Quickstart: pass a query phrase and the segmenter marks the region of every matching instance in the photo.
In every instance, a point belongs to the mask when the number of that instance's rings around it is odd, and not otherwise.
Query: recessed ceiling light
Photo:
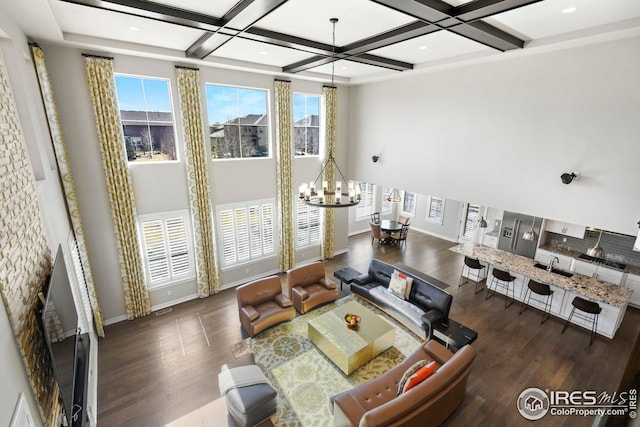
[[[423,45],[422,45],[417,48],[420,50],[426,50],[427,48],[427,46]]]
[[[132,31],[140,31],[140,28],[134,26],[130,26],[129,29]]]
[[[269,53],[266,51],[259,51],[259,54],[263,55],[267,55]]]
[[[568,7],[564,9],[563,8],[562,13],[569,14],[574,12],[578,9],[575,7]]]

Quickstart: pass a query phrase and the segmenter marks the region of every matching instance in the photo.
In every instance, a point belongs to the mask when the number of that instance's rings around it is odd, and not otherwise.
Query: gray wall
[[[640,201],[637,192],[640,175],[639,159],[640,111],[640,37],[630,38],[526,56],[504,56],[502,60],[402,77],[395,80],[360,85],[352,88],[350,120],[350,173],[357,179],[410,190],[422,194],[437,194],[447,198],[579,224],[583,224],[630,235],[636,235]],[[569,185],[562,184],[559,178],[562,172],[580,172],[580,179]],[[372,153],[381,155],[378,163],[371,163]]]
[[[93,261],[104,314],[108,322],[125,319],[125,314],[120,275],[110,210],[90,100],[88,92],[81,50],[53,45],[43,45],[58,102],[59,112],[78,189],[79,200],[85,223],[88,243]],[[205,83],[215,83],[269,89],[271,128],[272,158],[213,161],[209,162],[210,183],[214,212],[217,205],[249,200],[276,198],[275,119],[273,86],[274,77],[266,75],[201,67],[201,99],[203,103],[203,119],[206,124]],[[138,214],[147,214],[189,208],[186,174],[184,162],[172,163],[131,165],[131,170]],[[114,54],[114,72],[170,79],[176,124],[179,159],[185,159],[174,66],[173,62]],[[220,272],[223,289],[278,271],[278,256]],[[155,309],[197,297],[195,279],[151,291],[151,299]],[[337,160],[342,170],[346,170],[348,119],[350,107],[349,88],[339,87]],[[316,178],[321,168],[320,158],[294,159],[294,190],[299,182],[308,182]],[[336,253],[346,251],[348,211],[336,213]],[[291,91],[322,94],[322,83],[293,80]],[[297,251],[296,262],[302,263],[320,258],[320,247],[316,246]]]

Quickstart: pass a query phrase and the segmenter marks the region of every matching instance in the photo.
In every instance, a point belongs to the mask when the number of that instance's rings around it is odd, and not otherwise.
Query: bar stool
[[[553,292],[548,284],[543,284],[533,280],[534,279],[529,279],[527,291],[523,300],[519,314],[521,314],[526,310],[527,306],[531,300],[543,305],[543,314],[541,324],[543,324],[549,318],[553,299]],[[533,294],[537,295],[534,298]]]
[[[564,332],[574,315],[579,318],[591,323],[591,329],[590,346],[591,346],[595,337],[597,329],[598,318],[601,311],[602,310],[598,303],[576,296],[572,302],[573,307],[571,312],[563,327],[562,334]],[[576,312],[576,309],[582,312]]]
[[[470,275],[475,275],[476,280],[472,280],[475,282],[475,295],[483,289],[478,290],[478,286],[480,281],[487,277],[483,275],[481,276],[482,272],[485,266],[480,263],[478,259],[471,258],[465,255],[463,266],[459,283],[459,287],[467,283]],[[464,276],[465,268],[467,269],[467,277]]]
[[[487,288],[487,294],[485,299],[488,299],[495,294],[498,286],[506,289],[505,296],[505,308],[511,305],[515,300],[515,292],[513,284],[516,278],[517,277],[512,276],[507,272],[493,267],[492,274],[493,278]],[[512,299],[511,303],[508,303],[508,296],[509,288],[511,288],[512,294]],[[494,289],[491,289],[491,285],[494,285]]]

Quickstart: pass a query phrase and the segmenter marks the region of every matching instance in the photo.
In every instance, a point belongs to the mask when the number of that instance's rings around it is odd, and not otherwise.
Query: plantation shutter
[[[145,257],[148,261],[149,277],[151,283],[154,283],[169,279],[169,269],[167,255],[167,249],[165,245],[162,223],[162,219],[142,221],[142,226],[144,250]]]
[[[166,219],[167,242],[169,248],[171,272],[173,277],[177,277],[189,275],[191,271],[188,249],[187,234],[186,226],[184,218],[180,217]]]
[[[263,231],[262,235],[264,240],[263,249],[264,247],[264,254],[273,253],[275,250],[274,220],[273,213],[273,205],[269,204],[262,204],[262,223]]]
[[[305,246],[309,244],[309,238],[310,234],[306,231],[309,224],[308,206],[298,199],[297,206],[297,243],[298,247]]]
[[[440,220],[442,219],[443,209],[443,198],[433,197],[431,199],[429,217],[431,219]]]
[[[220,213],[221,233],[223,248],[223,258],[225,266],[237,262],[235,239],[235,228],[233,215],[233,211],[229,209],[230,210],[224,210]]]
[[[476,234],[476,225],[478,221],[479,217],[480,205],[468,204],[467,209],[464,228],[463,237],[470,239],[474,239]]]

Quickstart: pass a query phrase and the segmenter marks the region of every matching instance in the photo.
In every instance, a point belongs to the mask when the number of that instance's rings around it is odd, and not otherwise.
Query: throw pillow
[[[389,283],[389,291],[403,299],[405,298],[406,284],[407,284],[406,279],[400,277],[396,274],[395,270]]]
[[[406,277],[406,283],[404,299],[407,300],[409,300],[413,282],[413,278],[404,276]]]
[[[426,379],[434,373],[436,368],[436,362],[432,360],[432,362],[421,368],[417,372],[410,376],[403,389],[403,393],[407,392],[407,391],[416,386]]]
[[[398,384],[398,388],[397,395],[400,395],[403,391],[406,384],[410,377],[416,373],[419,370],[431,362],[425,359],[424,360],[420,360],[416,362],[410,367],[405,371]]]

